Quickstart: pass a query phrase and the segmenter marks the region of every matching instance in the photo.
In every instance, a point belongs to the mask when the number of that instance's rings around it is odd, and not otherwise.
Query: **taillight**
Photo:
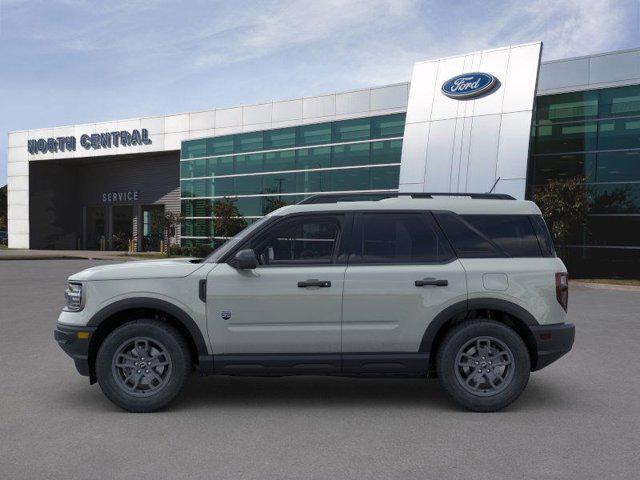
[[[566,312],[568,305],[568,296],[569,292],[568,281],[568,277],[567,273],[559,272],[555,274],[556,292],[557,301],[562,307]]]

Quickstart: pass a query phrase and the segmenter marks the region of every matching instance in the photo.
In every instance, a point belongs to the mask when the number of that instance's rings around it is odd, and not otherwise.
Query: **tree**
[[[278,189],[272,188],[267,188],[262,191],[262,193],[269,194],[273,194],[273,196],[268,196],[264,197],[263,210],[263,214],[266,215],[280,208],[289,205],[279,194]]]
[[[214,233],[216,237],[231,238],[247,226],[247,223],[244,217],[240,215],[239,211],[235,204],[236,200],[228,197],[216,201],[213,208],[214,218]]]
[[[581,177],[576,177],[571,179],[551,180],[536,189],[533,196],[542,213],[556,244],[560,246],[560,256],[566,258],[566,243],[572,235],[577,235],[585,226],[589,209],[588,189],[585,185],[585,179]]]
[[[288,203],[284,200],[279,197],[278,198],[266,197],[265,203],[263,209],[263,213],[266,215],[280,208],[288,205]]]
[[[599,195],[597,191],[592,192],[593,199],[591,203],[591,210],[595,213],[634,213],[636,208],[633,199],[632,201],[633,193],[629,186],[621,186],[609,191],[605,191]]]
[[[170,256],[170,239],[175,236],[175,231],[177,227],[183,219],[180,215],[172,211],[163,211],[159,212],[155,212],[152,216],[152,222],[153,228],[160,232],[164,241],[163,252]]]

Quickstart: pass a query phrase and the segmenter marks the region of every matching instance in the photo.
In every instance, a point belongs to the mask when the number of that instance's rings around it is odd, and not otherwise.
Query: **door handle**
[[[427,278],[423,278],[425,279],[415,281],[415,287],[434,286],[448,286],[448,280],[444,279]]]
[[[199,282],[199,288],[198,290],[199,298],[201,301],[206,303],[206,279],[201,279]]]
[[[331,287],[331,281],[323,281],[315,279],[310,279],[305,281],[300,281],[296,284],[299,288],[314,287],[326,288]]]

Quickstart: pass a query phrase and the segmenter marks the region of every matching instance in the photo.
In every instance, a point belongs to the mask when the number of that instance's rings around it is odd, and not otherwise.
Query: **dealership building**
[[[9,132],[8,150],[8,247],[39,249],[117,249],[158,250],[159,237],[152,220],[157,213],[171,211],[184,217],[173,240],[187,246],[212,243],[216,237],[214,207],[224,197],[233,197],[240,214],[251,223],[280,205],[296,203],[310,194],[328,192],[392,193],[397,191],[496,192],[527,199],[549,180],[579,177],[587,184],[590,202],[587,224],[566,246],[570,270],[580,275],[637,275],[640,271],[640,48],[540,63],[542,44],[537,42],[415,63],[411,81],[344,92],[172,115]]]

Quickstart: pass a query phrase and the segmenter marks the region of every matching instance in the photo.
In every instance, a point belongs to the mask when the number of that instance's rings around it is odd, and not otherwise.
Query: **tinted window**
[[[453,255],[446,241],[435,227],[429,215],[423,213],[395,214],[362,214],[360,228],[357,236],[359,244],[355,250],[361,254],[354,261],[362,263],[422,263],[441,262],[450,259]]]
[[[484,235],[494,243],[508,255],[512,257],[541,257],[541,252],[537,238],[530,220],[528,216],[524,215],[462,215],[463,219]]]
[[[543,256],[548,257],[555,257],[556,255],[553,242],[550,234],[546,224],[543,219],[542,215],[533,215],[530,217],[535,231],[537,235],[540,247],[542,250]]]
[[[447,213],[440,213],[435,215],[438,222],[453,245],[459,257],[464,258],[500,257],[504,256],[485,236],[466,222],[458,215]]]
[[[275,264],[327,264],[332,263],[340,228],[339,220],[335,217],[315,216],[313,217],[302,217],[282,222],[274,227],[263,237],[257,240],[256,244],[250,246],[256,251],[260,264],[264,265]]]

